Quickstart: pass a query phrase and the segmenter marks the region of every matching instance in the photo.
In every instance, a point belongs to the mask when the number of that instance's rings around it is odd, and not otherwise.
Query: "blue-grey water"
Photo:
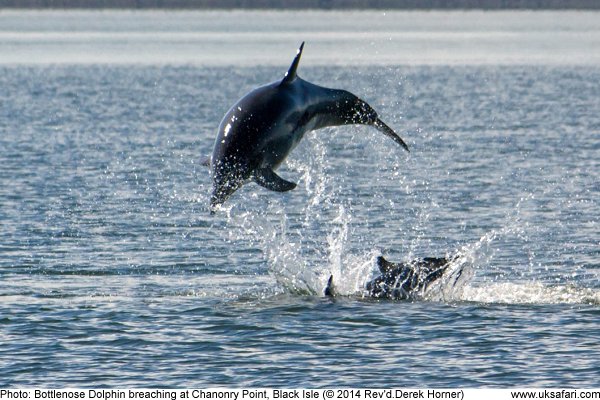
[[[597,387],[600,383],[600,90],[599,13],[387,13],[383,28],[378,13],[235,13],[23,12],[0,12],[0,218],[0,386],[95,387],[283,386],[470,387]],[[348,89],[368,101],[411,147],[410,155],[372,128],[351,126],[308,133],[279,172],[299,186],[282,195],[250,183],[242,188],[213,216],[207,208],[212,182],[201,160],[210,153],[220,118],[237,99],[255,86],[281,78],[301,39],[307,41],[299,74],[313,83]],[[361,298],[361,287],[375,272],[375,259],[380,253],[395,261],[459,253],[466,275],[458,286],[438,285],[415,301],[377,301]],[[331,300],[321,294],[330,273],[343,296]],[[126,51],[138,42],[146,45],[144,55]],[[351,28],[358,47],[349,53]],[[413,51],[413,61],[405,59],[401,49]],[[191,48],[202,57],[185,59]],[[243,63],[236,38],[244,42]],[[560,48],[574,52],[566,60]],[[318,23],[327,36],[315,34]],[[544,43],[542,32],[552,32]]]

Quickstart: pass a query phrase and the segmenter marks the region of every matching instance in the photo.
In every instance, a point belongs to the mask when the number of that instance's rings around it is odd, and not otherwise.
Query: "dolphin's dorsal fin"
[[[377,256],[377,264],[381,273],[385,274],[389,273],[392,269],[396,267],[396,265],[386,260],[383,256],[379,256],[378,258]]]
[[[292,63],[289,69],[286,73],[282,81],[281,80],[281,85],[290,83],[294,81],[296,77],[296,74],[299,63],[302,53],[304,45],[303,41],[297,52],[297,54]]]

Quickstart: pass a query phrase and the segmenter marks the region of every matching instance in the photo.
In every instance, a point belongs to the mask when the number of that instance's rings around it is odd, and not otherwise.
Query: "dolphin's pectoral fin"
[[[261,186],[273,191],[281,192],[285,192],[293,189],[297,186],[295,183],[287,181],[282,178],[275,173],[272,169],[268,168],[263,168],[255,171],[254,176],[254,181]]]

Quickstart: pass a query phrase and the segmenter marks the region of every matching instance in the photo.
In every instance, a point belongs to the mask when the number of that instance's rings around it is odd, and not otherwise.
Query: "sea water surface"
[[[244,387],[513,387],[599,387],[600,373],[600,14],[577,12],[256,12],[0,11],[0,386],[87,387]],[[210,153],[220,118],[237,99],[256,86],[282,78],[301,41],[307,41],[299,74],[313,83],[350,90],[370,103],[410,146],[410,154],[372,128],[351,126],[309,132],[278,172],[299,186],[289,193],[272,193],[252,183],[241,188],[214,216],[209,213],[210,175],[200,161]],[[382,254],[396,262],[418,257],[460,254],[466,278],[457,286],[440,285],[415,301],[377,301],[361,297],[362,285],[375,274],[375,258]],[[331,273],[342,296],[332,300],[321,295]]]

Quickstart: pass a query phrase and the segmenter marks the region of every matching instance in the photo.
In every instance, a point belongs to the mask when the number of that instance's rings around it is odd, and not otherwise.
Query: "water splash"
[[[244,241],[244,246],[259,248],[267,262],[268,272],[286,292],[307,295],[322,295],[329,275],[354,277],[356,283],[344,290],[355,292],[367,266],[359,266],[366,263],[351,255],[350,242],[350,228],[352,221],[351,207],[340,202],[340,183],[331,178],[332,174],[327,171],[329,166],[327,145],[317,136],[306,142],[303,162],[290,160],[287,167],[301,173],[300,182],[304,184],[308,200],[301,213],[290,211],[290,206],[280,197],[269,196],[269,200],[257,208],[252,200],[244,205],[239,204],[224,208],[227,216],[229,231],[228,238],[232,243]]]
[[[512,304],[579,304],[600,305],[600,291],[589,288],[584,288],[573,285],[548,285],[537,282],[523,283],[519,283],[503,282],[480,287],[476,286],[469,286],[464,288],[462,294],[458,300],[481,303]]]
[[[336,276],[341,276],[344,264],[344,256],[347,250],[345,245],[348,240],[348,227],[351,221],[351,216],[346,211],[344,207],[340,206],[338,211],[338,215],[333,222],[335,226],[334,227],[327,237],[330,269],[332,274]],[[326,273],[323,278],[325,282],[328,278]]]
[[[375,268],[377,256],[381,254],[376,250],[364,254],[355,255],[347,248],[350,242],[349,229],[352,220],[352,216],[344,206],[339,206],[337,216],[333,221],[334,226],[327,237],[329,260],[329,267],[321,270],[321,288],[320,293],[323,293],[329,276],[333,275],[337,294],[343,295],[351,295],[364,291],[366,283],[370,278]]]
[[[540,284],[544,288],[561,288],[559,292],[573,294],[578,286],[570,277],[574,267],[566,274],[559,264],[551,265],[560,253],[545,254],[538,237],[549,237],[549,226],[539,221],[542,192],[524,189],[506,215],[481,223],[489,230],[476,239],[460,246],[453,252],[454,245],[433,228],[441,220],[435,213],[444,213],[443,200],[430,186],[427,180],[408,181],[398,171],[398,161],[392,153],[371,154],[362,162],[354,158],[354,149],[343,148],[335,143],[337,132],[333,130],[332,135],[314,134],[302,143],[286,165],[299,178],[299,187],[305,193],[279,197],[258,191],[249,195],[243,203],[225,207],[230,242],[245,241],[263,254],[268,272],[286,292],[322,296],[328,277],[333,274],[337,292],[343,295],[364,294],[365,283],[377,273],[375,258],[383,252],[401,252],[393,261],[400,262],[447,251],[447,257],[453,259],[447,273],[419,296],[426,301],[454,302],[461,301],[479,301],[487,297],[491,302],[534,303],[539,301]],[[370,187],[370,183],[360,177],[365,176],[381,178],[372,198],[363,195]],[[549,289],[546,302],[563,302],[565,296]],[[511,284],[524,286],[502,298],[501,292]],[[398,187],[404,187],[405,202],[394,201]],[[582,293],[579,299],[595,299],[594,294]],[[388,224],[396,216],[402,216],[402,223]],[[362,139],[353,137],[349,142],[357,146]],[[369,215],[369,221],[359,220],[363,212]],[[377,165],[393,165],[392,171]],[[521,293],[522,298],[514,298],[514,293]],[[488,228],[499,221],[500,227]]]
[[[302,215],[289,215],[285,202],[273,197],[259,213],[252,205],[250,211],[238,206],[225,207],[229,229],[229,239],[233,242],[245,239],[260,249],[267,261],[269,273],[285,292],[301,295],[322,295],[328,278],[333,274],[337,292],[341,295],[365,295],[365,285],[376,273],[376,257],[382,253],[376,249],[357,254],[353,247],[353,216],[352,207],[339,202],[339,190],[322,170],[326,168],[326,152],[324,144],[316,140],[313,145],[315,160],[301,166],[310,199]],[[518,200],[510,213],[506,215],[503,227],[489,231],[473,242],[464,245],[446,257],[452,260],[447,273],[415,298],[426,301],[447,302],[471,302],[515,304],[600,304],[600,291],[581,287],[573,283],[549,284],[541,279],[536,269],[538,263],[535,249],[530,249],[531,236],[537,234],[539,228],[527,221],[524,211],[536,197],[532,194],[527,194]],[[503,253],[508,247],[513,253],[515,245],[524,256],[524,266],[504,265]],[[409,242],[409,250],[403,261],[416,257]],[[412,241],[424,241],[424,235],[417,235]],[[423,225],[425,218],[416,222]]]
[[[519,239],[527,255],[527,269],[533,271],[536,253],[528,248],[531,233],[538,230],[522,219],[522,208],[526,203],[535,199],[534,194],[528,194],[517,201],[512,213],[506,216],[506,224],[503,228],[486,233],[476,242],[465,245],[457,251],[447,273],[437,282],[429,287],[423,297],[428,300],[448,302],[462,301],[484,303],[511,304],[581,304],[600,305],[600,290],[582,287],[574,283],[558,284],[550,284],[540,281],[540,277],[534,275],[530,276],[516,272],[520,269],[513,265],[511,269],[512,273],[500,272],[493,265],[493,260],[503,242]],[[478,274],[479,279],[473,279]]]

